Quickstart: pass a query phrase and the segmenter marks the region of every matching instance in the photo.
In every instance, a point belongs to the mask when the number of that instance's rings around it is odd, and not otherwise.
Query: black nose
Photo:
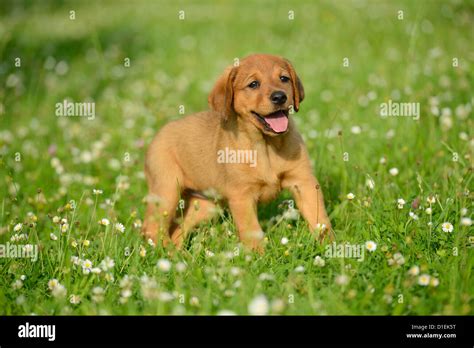
[[[271,102],[277,105],[280,105],[285,103],[287,99],[287,97],[285,93],[281,91],[276,91],[272,93],[270,97]]]

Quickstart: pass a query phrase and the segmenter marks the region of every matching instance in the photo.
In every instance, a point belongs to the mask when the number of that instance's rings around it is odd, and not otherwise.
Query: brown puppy
[[[160,130],[151,143],[146,156],[145,171],[149,188],[148,203],[143,229],[145,236],[155,241],[159,238],[165,243],[170,239],[179,247],[188,231],[199,222],[209,219],[216,214],[216,201],[205,198],[211,193],[220,197],[228,204],[243,244],[253,249],[262,250],[263,233],[257,218],[257,203],[273,200],[282,189],[289,188],[300,211],[312,230],[322,238],[331,227],[324,205],[323,196],[317,180],[313,175],[307,150],[289,115],[294,111],[298,111],[300,102],[304,99],[304,89],[291,64],[283,58],[264,54],[256,54],[243,59],[238,66],[230,66],[218,80],[208,98],[211,111],[200,112],[169,123]],[[177,224],[174,219],[179,198],[185,198],[184,220]]]

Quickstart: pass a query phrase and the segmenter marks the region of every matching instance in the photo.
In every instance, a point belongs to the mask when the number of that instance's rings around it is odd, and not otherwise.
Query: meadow
[[[472,315],[474,306],[472,205],[473,129],[474,2],[468,1],[136,1],[1,1],[0,10],[0,246],[0,315],[208,315]],[[284,191],[274,203],[259,206],[259,217],[265,232],[266,248],[263,256],[247,251],[239,244],[232,218],[224,208],[217,220],[198,226],[187,240],[184,250],[177,252],[154,245],[140,236],[147,190],[143,169],[145,149],[154,135],[166,122],[207,108],[207,96],[219,74],[237,58],[258,52],[282,55],[293,63],[307,91],[299,113],[292,115],[306,141],[336,234],[336,245],[318,243],[292,204],[292,197]],[[95,103],[94,117],[57,116],[56,109],[63,101]],[[380,115],[381,105],[404,102],[419,105],[419,116]],[[347,243],[357,248],[360,257],[343,257],[336,250]],[[32,254],[37,250],[37,259],[7,256],[5,247]]]

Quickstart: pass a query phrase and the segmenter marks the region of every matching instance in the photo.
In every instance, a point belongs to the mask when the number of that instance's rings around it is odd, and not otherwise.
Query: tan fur
[[[312,173],[308,152],[289,114],[289,126],[285,133],[279,134],[266,130],[251,111],[267,116],[281,107],[287,110],[292,107],[297,111],[304,96],[303,87],[291,64],[280,57],[258,54],[243,59],[238,67],[229,67],[218,80],[209,96],[210,111],[200,112],[169,123],[160,130],[151,143],[146,156],[145,171],[149,188],[148,203],[143,230],[145,236],[154,240],[161,239],[165,243],[171,239],[177,246],[181,245],[186,234],[194,225],[215,215],[216,205],[209,200],[195,197],[187,193],[189,189],[199,192],[205,192],[212,189],[228,204],[243,244],[251,248],[261,251],[263,234],[257,218],[257,204],[274,199],[281,190],[286,188],[290,190],[302,215],[313,231],[316,231],[321,238],[328,233],[319,233],[319,224],[325,224],[328,232],[331,226],[324,205],[323,196],[317,180]],[[256,166],[252,167],[247,163],[217,163],[217,152],[226,148],[240,150],[257,150]],[[186,199],[185,219],[177,225],[174,218],[179,197]],[[275,91],[283,91],[288,98],[284,105],[276,107],[270,100],[270,95]],[[247,85],[254,80],[260,81],[259,89],[251,89]],[[288,76],[291,81],[283,82],[279,79],[283,75]]]

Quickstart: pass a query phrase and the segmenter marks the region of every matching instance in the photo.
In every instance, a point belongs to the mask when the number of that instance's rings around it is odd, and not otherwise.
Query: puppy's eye
[[[255,88],[259,87],[260,83],[257,81],[253,81],[247,86],[250,87],[252,89],[257,89]]]
[[[287,82],[291,79],[289,77],[285,76],[280,76],[280,80],[285,83],[286,82]]]

